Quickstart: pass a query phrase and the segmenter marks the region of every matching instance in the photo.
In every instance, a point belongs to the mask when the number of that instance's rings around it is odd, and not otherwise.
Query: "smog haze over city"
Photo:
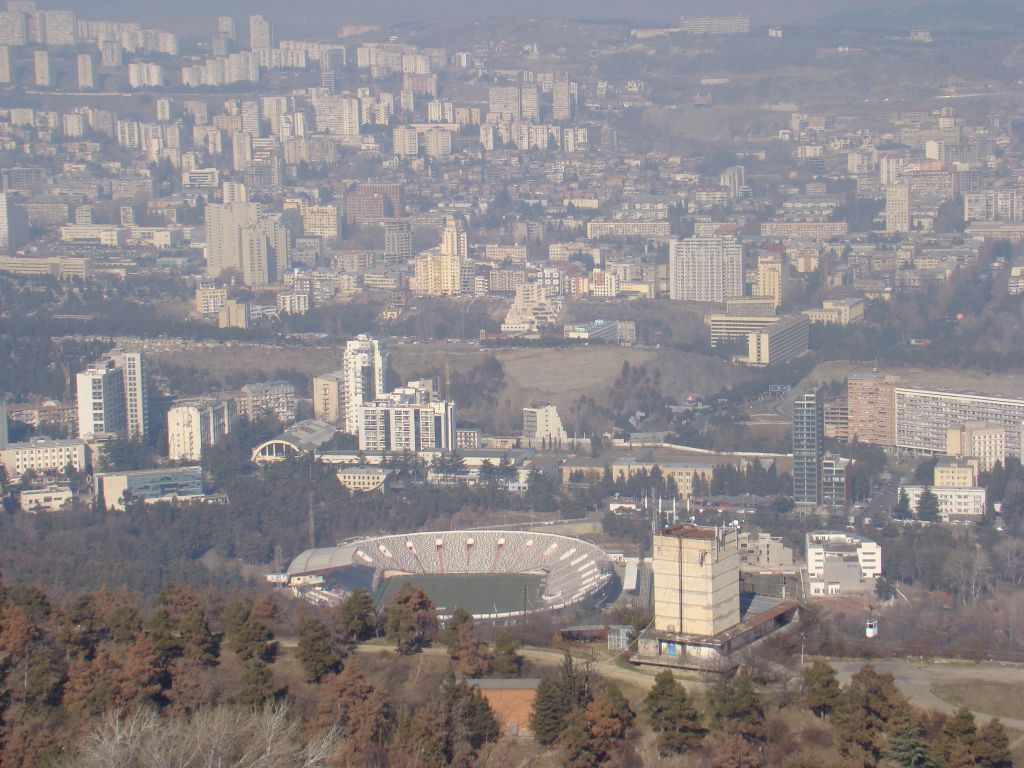
[[[1020,2],[684,1],[448,2],[0,0],[0,768],[452,768],[664,766],[688,768],[1001,768],[1024,765],[1024,13]]]

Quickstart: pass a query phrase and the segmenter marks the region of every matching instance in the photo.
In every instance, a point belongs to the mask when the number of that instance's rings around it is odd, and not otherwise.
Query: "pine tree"
[[[75,598],[65,614],[60,629],[60,640],[71,654],[80,654],[90,658],[103,634],[101,630],[99,618],[94,595],[86,593]]]
[[[850,684],[844,688],[832,716],[832,721],[836,728],[840,748],[843,753],[849,755],[858,749],[875,761],[879,760],[885,745],[885,733],[888,727],[909,705],[896,687],[892,674],[880,674],[869,664],[853,675]]]
[[[817,660],[804,671],[803,690],[804,703],[814,714],[820,718],[830,714],[837,704],[841,692],[841,688],[834,669],[823,661]]]
[[[154,703],[161,694],[163,682],[167,676],[167,662],[156,647],[146,637],[138,636],[135,641],[126,647],[120,659],[118,681],[119,689],[118,702],[124,712],[134,705]]]
[[[258,658],[253,658],[246,666],[246,670],[241,679],[241,688],[235,698],[237,703],[246,707],[256,707],[261,705],[273,698],[274,692],[273,674],[269,666]]]
[[[216,639],[210,629],[206,615],[202,608],[198,607],[192,609],[182,617],[180,624],[180,633],[185,656],[204,665],[214,665],[219,655],[219,646]]]
[[[224,628],[225,636],[230,640],[241,631],[243,624],[249,619],[251,611],[249,606],[245,603],[237,600],[228,603],[224,608],[221,614],[221,618]]]
[[[538,686],[530,719],[530,727],[539,743],[546,746],[554,742],[565,730],[569,717],[575,712],[584,708],[591,700],[589,668],[577,666],[567,651],[557,676],[552,674],[543,676]]]
[[[568,713],[567,700],[561,688],[558,675],[549,674],[541,677],[535,695],[532,711],[530,717],[530,727],[536,739],[541,745],[548,746],[554,743],[562,733]]]
[[[590,768],[604,764],[612,756],[618,741],[624,738],[626,731],[626,725],[618,715],[613,703],[604,691],[600,691],[586,708],[573,715],[566,731],[566,758],[565,765],[569,768]]]
[[[324,623],[314,618],[306,618],[299,622],[298,633],[297,656],[309,679],[314,682],[318,682],[327,674],[338,671],[342,660],[333,645],[330,632]]]
[[[176,631],[168,609],[162,605],[158,605],[144,625],[146,635],[164,662],[168,663],[182,654],[182,645]]]
[[[912,713],[908,710],[899,714],[894,720],[886,754],[888,760],[894,768],[938,768],[937,764],[931,756],[928,744],[919,725],[914,721]]]
[[[967,760],[974,761],[974,751],[977,735],[976,721],[970,710],[961,705],[955,712],[952,717],[948,718],[942,727],[938,740],[938,752],[945,764],[953,765]]]
[[[511,634],[506,632],[499,636],[496,645],[493,666],[493,674],[499,677],[506,678],[518,677],[521,671],[523,659],[518,653],[518,642]]]
[[[659,754],[663,756],[684,753],[699,746],[706,732],[701,723],[699,713],[690,703],[685,690],[674,678],[670,670],[664,670],[656,676],[655,683],[645,699],[644,707],[651,721],[652,729],[658,733],[657,743]]]
[[[338,622],[343,633],[349,642],[359,642],[372,638],[377,632],[377,616],[372,598],[366,590],[356,588],[345,600],[338,609]]]
[[[764,714],[762,704],[749,677],[744,671],[729,680],[722,680],[708,691],[709,710],[713,719],[720,729],[740,736],[749,740],[761,740],[764,735]]]
[[[143,623],[141,614],[133,605],[122,604],[115,607],[111,612],[107,621],[110,639],[116,643],[129,643],[142,629]]]
[[[918,500],[917,509],[917,519],[921,521],[930,522],[938,522],[940,518],[940,508],[938,499],[930,487],[925,486]]]
[[[456,607],[447,624],[443,636],[443,641],[448,650],[449,654],[454,657],[458,649],[460,634],[460,630],[464,625],[471,629],[473,625],[473,617],[471,613],[462,607]]]
[[[603,689],[606,696],[611,703],[615,711],[616,715],[623,723],[626,728],[631,727],[635,721],[636,715],[620,688],[614,682],[609,682],[605,684]]]
[[[998,718],[994,718],[978,729],[974,748],[977,763],[980,768],[1012,768],[1013,762],[1010,753],[1008,737],[1002,724]]]
[[[467,677],[472,678],[483,677],[491,673],[493,666],[493,657],[485,643],[475,639],[472,634],[472,625],[468,623],[462,623],[459,628],[454,655],[460,672]]]
[[[566,698],[566,704],[568,711],[584,707],[591,701],[590,678],[589,666],[577,666],[567,650],[564,655],[563,662],[559,672],[560,684]]]
[[[436,610],[428,595],[422,590],[406,583],[395,594],[392,601],[385,610],[384,619],[384,629],[389,640],[396,643],[397,650],[403,654],[410,654],[429,644],[436,635],[438,624]]]
[[[313,725],[319,730],[326,730],[333,726],[338,726],[344,734],[353,765],[360,765],[370,762],[371,756],[380,751],[389,736],[391,725],[391,715],[390,704],[382,693],[369,683],[354,663],[345,666],[341,673],[330,677],[319,686],[317,712]]]
[[[269,646],[272,639],[272,634],[255,616],[249,615],[242,623],[232,637],[230,643],[235,652],[244,660],[257,659],[264,659],[269,653]]]
[[[913,518],[909,497],[904,487],[900,487],[897,502],[893,510],[893,517],[902,520],[908,520]]]

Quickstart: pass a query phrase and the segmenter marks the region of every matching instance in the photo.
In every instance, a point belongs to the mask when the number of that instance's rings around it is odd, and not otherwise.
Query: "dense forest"
[[[367,594],[356,592],[336,608],[315,609],[268,592],[232,594],[168,584],[149,602],[132,592],[102,589],[59,602],[34,586],[0,585],[0,764],[14,768],[47,766],[181,768],[215,765],[262,766],[441,768],[525,764],[582,768],[657,764],[705,768],[809,768],[813,766],[929,766],[1010,768],[1009,737],[997,719],[979,726],[966,708],[950,716],[914,709],[897,689],[891,676],[865,666],[843,687],[830,666],[818,661],[800,671],[791,652],[776,646],[772,675],[754,659],[734,677],[705,685],[681,684],[667,670],[624,688],[566,653],[560,665],[527,666],[513,634],[500,633],[489,643],[467,613],[458,611],[442,632],[428,597],[408,585],[377,615]],[[482,677],[518,677],[528,673],[540,676],[529,718],[531,737],[503,738],[495,712],[473,680]]]

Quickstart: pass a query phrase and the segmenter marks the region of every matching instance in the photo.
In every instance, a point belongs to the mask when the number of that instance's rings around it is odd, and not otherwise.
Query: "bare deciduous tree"
[[[325,768],[332,757],[337,757],[343,748],[343,741],[336,729],[327,730],[304,742],[300,737],[300,722],[290,716],[287,705],[271,705],[256,710],[222,707],[203,709],[188,717],[163,717],[154,709],[138,709],[127,715],[112,713],[105,715],[85,738],[75,754],[65,765],[80,768],[108,768],[115,765],[124,768],[273,768],[285,765],[300,768]]]

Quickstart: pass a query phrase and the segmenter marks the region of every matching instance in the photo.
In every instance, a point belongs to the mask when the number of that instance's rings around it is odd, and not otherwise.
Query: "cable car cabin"
[[[865,636],[870,639],[875,638],[878,634],[878,619],[870,619],[866,621],[865,628]]]

